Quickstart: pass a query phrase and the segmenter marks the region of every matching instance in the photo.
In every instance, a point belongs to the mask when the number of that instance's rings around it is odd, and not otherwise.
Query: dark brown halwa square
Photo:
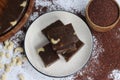
[[[75,33],[74,29],[73,28],[72,24],[66,24],[68,25],[52,28],[54,29],[50,29],[47,34],[48,39],[49,39],[52,44],[53,50],[57,50],[55,51],[62,50],[66,49],[71,46],[68,45],[70,45],[77,42],[79,39]],[[67,46],[69,47],[66,47]]]
[[[68,62],[76,53],[84,44],[83,42],[79,40],[76,44],[77,49],[75,50],[69,51],[64,54],[61,55],[65,58],[65,60]]]
[[[39,52],[39,54],[46,68],[47,67],[49,66],[59,59],[58,54],[57,56],[56,51],[53,50],[51,44],[50,43],[46,45],[42,48],[45,50]]]
[[[57,20],[57,21],[51,24],[42,30],[42,32],[47,38],[47,32],[51,29],[55,28],[56,27],[63,26],[64,24],[59,20]]]

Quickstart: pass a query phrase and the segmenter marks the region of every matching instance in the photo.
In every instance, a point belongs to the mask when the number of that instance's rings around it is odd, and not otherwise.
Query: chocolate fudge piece
[[[68,25],[57,27],[56,27],[48,31],[47,35],[49,39],[52,44],[53,50],[57,50],[56,51],[67,49],[69,47],[65,47],[71,44],[76,43],[79,39],[75,33],[74,28],[73,30],[72,24],[66,24]]]
[[[76,53],[84,44],[83,42],[79,40],[76,44],[77,49],[75,50],[69,51],[64,54],[61,54],[65,59],[67,62],[73,57]]]
[[[29,4],[29,0],[0,0],[0,36],[1,36],[8,32],[9,31],[17,25],[18,22],[19,24],[19,22],[25,13],[28,5]]]
[[[69,51],[76,50],[77,48],[75,43],[71,43],[73,44],[70,44],[62,48],[60,49],[62,50],[60,50],[55,51],[59,54],[64,54]]]
[[[51,29],[55,28],[56,27],[57,27],[65,25],[59,20],[57,20],[57,21],[51,24],[44,29],[43,28],[42,32],[47,38],[47,32]]]
[[[41,58],[42,59],[45,66],[46,67],[50,66],[50,65],[59,59],[58,54],[57,56],[56,51],[53,50],[51,44],[50,43],[44,46],[44,47],[39,49],[39,54]]]

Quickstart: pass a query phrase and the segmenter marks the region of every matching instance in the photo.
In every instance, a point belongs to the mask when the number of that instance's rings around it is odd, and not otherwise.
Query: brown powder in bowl
[[[93,23],[100,26],[105,26],[103,27],[108,26],[112,24],[118,19],[119,13],[119,9],[117,5],[114,1],[115,0],[93,0],[89,6],[88,9],[88,14],[90,18]]]

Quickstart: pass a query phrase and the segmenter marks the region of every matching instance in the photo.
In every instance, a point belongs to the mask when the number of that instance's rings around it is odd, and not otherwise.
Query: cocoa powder
[[[108,26],[112,24],[118,19],[119,13],[119,9],[117,5],[114,1],[115,0],[93,0],[89,6],[88,9],[88,14],[93,23],[94,23],[100,26],[105,26],[103,27]]]

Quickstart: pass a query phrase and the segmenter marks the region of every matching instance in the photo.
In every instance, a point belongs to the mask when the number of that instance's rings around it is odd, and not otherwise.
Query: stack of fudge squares
[[[65,25],[59,20],[57,20],[57,21],[51,24],[44,29],[43,28],[42,33],[46,36],[49,41],[50,42],[41,48],[39,48],[39,54],[46,68],[47,67],[49,66],[58,60],[59,59],[60,59],[58,55],[58,54],[63,56],[63,57],[66,61],[67,63],[73,56],[84,44],[82,41],[80,41],[75,32],[71,23],[70,23],[66,25]]]

